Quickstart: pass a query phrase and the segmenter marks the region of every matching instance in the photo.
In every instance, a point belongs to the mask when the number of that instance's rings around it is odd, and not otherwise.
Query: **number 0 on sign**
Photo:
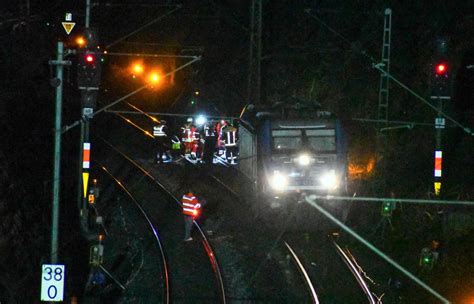
[[[64,289],[65,269],[65,265],[44,264],[42,267],[42,273],[41,296],[41,301],[49,301],[51,302],[58,301],[56,302],[63,301]]]

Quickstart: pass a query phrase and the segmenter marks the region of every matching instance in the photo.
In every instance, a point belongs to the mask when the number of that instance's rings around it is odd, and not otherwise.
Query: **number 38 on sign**
[[[57,301],[63,301],[64,289],[65,269],[65,265],[45,264],[42,267],[42,273],[41,296],[41,301],[48,301],[52,302]]]

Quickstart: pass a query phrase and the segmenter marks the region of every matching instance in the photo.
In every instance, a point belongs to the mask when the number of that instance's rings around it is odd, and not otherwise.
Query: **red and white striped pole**
[[[83,146],[83,155],[82,159],[83,165],[83,171],[82,175],[83,179],[83,188],[84,198],[86,197],[87,193],[89,175],[90,163],[90,151],[91,147],[90,143],[84,143]]]
[[[442,167],[442,151],[436,150],[435,152],[434,171],[434,185],[435,195],[439,195],[441,187]]]

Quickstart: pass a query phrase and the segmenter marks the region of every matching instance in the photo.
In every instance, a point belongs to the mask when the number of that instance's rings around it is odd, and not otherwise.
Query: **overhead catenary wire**
[[[417,199],[407,198],[390,198],[368,197],[346,197],[342,196],[322,195],[311,195],[316,199],[328,200],[351,201],[376,202],[392,202],[421,204],[444,205],[463,205],[474,206],[474,201],[465,201],[443,200]]]
[[[407,91],[419,100],[433,109],[440,115],[444,117],[462,129],[463,131],[472,136],[474,136],[474,132],[469,128],[463,125],[459,122],[447,114],[443,111],[439,109],[406,85],[396,78],[391,74],[382,68],[382,64],[378,62],[364,50],[358,46],[355,48],[355,44],[348,39],[340,33],[331,27],[322,20],[317,16],[311,13],[311,9],[306,9],[305,12],[311,17],[317,21],[327,29],[334,34],[339,38],[350,45],[352,49],[357,50],[361,54],[366,57],[370,60],[374,69],[376,69],[392,80],[401,87]]]
[[[450,301],[444,297],[428,285],[422,281],[391,258],[385,254],[350,228],[336,218],[326,210],[319,205],[316,201],[316,195],[310,195],[305,197],[305,201],[312,206],[329,219],[360,242],[367,247],[377,255],[379,256],[396,268],[412,280],[444,303],[450,303]]]
[[[128,123],[141,131],[147,136],[154,139],[155,137],[148,131],[142,128],[133,122],[129,119],[120,114],[116,113],[115,114],[120,117]]]
[[[100,113],[104,111],[130,97],[147,88],[151,86],[150,84],[146,84],[129,93],[122,97],[103,107],[92,114],[88,117],[82,117],[82,118],[67,126],[63,127],[62,132],[63,133],[64,133],[79,125],[80,123],[86,119],[91,119],[93,118]],[[193,59],[182,65],[172,71],[169,72],[162,76],[162,78],[167,77],[180,70],[183,69],[188,66],[199,60],[201,60],[201,56],[198,56]]]
[[[159,16],[153,20],[147,23],[135,30],[125,35],[111,43],[106,46],[106,50],[107,49],[119,43],[129,37],[133,35],[151,25],[161,20],[170,15],[176,11],[182,8],[182,5],[176,5],[176,7],[168,12],[164,14]]]
[[[112,113],[126,114],[137,115],[143,115],[150,116],[155,115],[160,116],[181,117],[186,117],[195,116],[196,114],[177,113],[159,112],[138,111],[116,110],[108,110],[105,112]],[[204,115],[208,118],[220,119],[229,120],[239,119],[239,117],[229,116],[224,116]]]

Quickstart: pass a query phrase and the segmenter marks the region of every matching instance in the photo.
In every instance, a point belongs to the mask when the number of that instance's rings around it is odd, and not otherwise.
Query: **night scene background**
[[[264,107],[280,102],[290,105],[298,103],[316,104],[340,118],[347,135],[348,188],[344,196],[430,200],[443,200],[438,204],[401,203],[388,217],[381,215],[381,201],[331,202],[349,208],[346,224],[451,303],[474,303],[474,112],[474,1],[245,1],[219,0],[171,1],[90,1],[90,26],[97,31],[102,59],[101,81],[96,110],[146,85],[148,78],[132,70],[135,63],[166,76],[109,109],[173,114],[154,117],[167,120],[170,129],[177,133],[189,114],[203,113],[217,117],[238,117],[249,100],[248,75],[255,75],[255,61],[250,62],[251,36],[256,33],[251,24],[251,9],[261,3],[260,98],[251,101]],[[90,179],[97,178],[102,193],[91,211],[105,219],[102,225],[84,228],[77,203],[81,194],[80,127],[76,126],[62,134],[58,263],[66,265],[64,303],[161,303],[167,301],[158,247],[135,202],[140,204],[159,232],[170,270],[170,300],[179,303],[222,303],[205,249],[197,242],[182,245],[183,221],[179,208],[152,184],[144,172],[137,171],[127,158],[138,163],[178,199],[192,183],[194,191],[207,201],[200,223],[207,234],[221,268],[228,303],[314,303],[283,241],[293,244],[310,276],[321,303],[370,303],[374,298],[383,303],[440,303],[444,302],[307,205],[307,221],[318,222],[309,228],[287,223],[298,217],[298,210],[277,218],[281,225],[270,225],[251,212],[253,202],[245,177],[225,168],[195,167],[181,163],[156,164],[156,144],[143,130],[152,131],[153,123],[144,115],[130,115],[103,111],[90,121],[91,162]],[[0,151],[0,303],[40,303],[42,265],[50,263],[51,218],[54,152],[55,90],[50,79],[56,77],[56,67],[47,63],[56,58],[57,41],[63,41],[66,49],[79,51],[66,57],[72,64],[64,67],[62,111],[62,126],[68,126],[81,119],[81,94],[77,86],[77,66],[80,49],[76,42],[85,27],[86,1],[3,0],[0,4],[0,122],[2,131]],[[420,99],[437,104],[430,100],[439,39],[446,40],[448,47],[444,57],[449,73],[450,101],[443,101],[443,113],[449,117],[439,136],[443,152],[442,193],[435,195],[433,187],[434,152],[437,138],[434,122],[439,113]],[[390,74],[396,79],[389,82],[388,123],[373,122],[379,118],[380,71],[373,67],[382,60],[385,8],[391,8]],[[358,269],[374,296],[366,295],[334,247],[335,242],[357,260]],[[102,265],[90,263],[91,246],[98,244],[98,235],[105,235]],[[439,255],[432,265],[423,265],[421,250],[428,247]],[[62,26],[68,12],[76,26],[68,36]],[[227,189],[208,180],[211,174],[225,181]],[[185,56],[200,56],[200,60],[173,72],[191,59]],[[157,54],[174,56],[134,56],[130,54]]]

